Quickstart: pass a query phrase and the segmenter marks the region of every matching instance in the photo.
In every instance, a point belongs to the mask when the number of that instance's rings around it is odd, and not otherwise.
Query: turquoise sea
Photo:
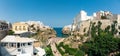
[[[52,28],[56,31],[57,35],[57,37],[67,37],[69,35],[66,35],[62,34],[62,27],[54,27],[56,28]]]

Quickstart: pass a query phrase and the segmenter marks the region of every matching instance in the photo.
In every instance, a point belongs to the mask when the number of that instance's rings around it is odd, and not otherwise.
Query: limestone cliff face
[[[104,29],[108,26],[110,26],[113,22],[113,21],[106,19],[105,20],[98,20],[86,21],[81,22],[79,30],[79,33],[83,35],[88,33],[88,30],[89,32],[91,25],[90,27],[91,23],[95,23],[96,26],[98,22],[99,21],[102,23],[101,28]]]
[[[35,35],[34,35],[31,37],[39,41],[41,47],[42,46],[47,46],[48,39],[51,38],[55,38],[56,37],[56,33],[55,30],[51,29],[46,29],[38,31]]]
[[[78,48],[78,45],[80,45],[84,42],[85,42],[90,39],[90,37],[86,35],[88,33],[89,35],[88,31],[90,31],[91,26],[92,28],[91,23],[95,23],[96,26],[98,23],[98,21],[100,21],[102,23],[101,28],[101,29],[105,29],[106,27],[111,25],[113,22],[114,21],[108,20],[91,20],[93,21],[85,21],[81,22],[79,26],[80,26],[79,31],[74,31],[74,34],[71,36],[70,36],[63,41],[65,45],[66,44],[67,44],[74,48]],[[69,28],[63,28],[64,31],[67,31],[63,33],[68,33],[69,32]]]

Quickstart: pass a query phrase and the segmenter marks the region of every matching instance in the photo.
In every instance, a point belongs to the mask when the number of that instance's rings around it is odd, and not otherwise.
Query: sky
[[[3,20],[8,21],[12,23],[17,22],[26,21],[30,20],[35,21],[41,21],[46,25],[48,25],[52,27],[62,27],[66,25],[72,24],[74,17],[81,11],[79,10],[84,10],[89,14],[87,15],[92,15],[93,12],[97,12],[101,10],[107,11],[111,11],[114,14],[120,14],[120,0],[0,0],[0,20]]]

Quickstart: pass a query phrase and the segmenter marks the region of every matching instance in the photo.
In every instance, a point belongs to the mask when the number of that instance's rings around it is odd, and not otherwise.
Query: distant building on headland
[[[9,24],[5,21],[0,20],[0,40],[6,36],[8,32],[9,28]]]
[[[0,49],[2,56],[12,56],[10,55],[15,56],[33,56],[33,44],[34,40],[28,38],[11,35],[6,36],[3,40],[2,38],[0,45],[1,43],[1,49]]]

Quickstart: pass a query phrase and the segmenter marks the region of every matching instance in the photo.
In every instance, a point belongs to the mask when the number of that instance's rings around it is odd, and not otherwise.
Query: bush
[[[56,44],[56,46],[58,50],[61,54],[62,55],[66,54],[65,53],[60,47],[62,47]]]
[[[8,35],[13,35],[14,33],[14,31],[10,30],[8,31]]]
[[[63,55],[68,53],[70,55],[80,56],[84,56],[85,53],[83,51],[73,48],[71,48],[67,45],[63,45],[63,42],[62,42],[57,46],[59,47],[57,47],[61,54]],[[65,52],[64,52],[59,48],[62,47],[65,49]]]
[[[46,52],[46,56],[53,56],[52,49],[51,51],[51,46],[49,44],[48,46],[44,48]]]

